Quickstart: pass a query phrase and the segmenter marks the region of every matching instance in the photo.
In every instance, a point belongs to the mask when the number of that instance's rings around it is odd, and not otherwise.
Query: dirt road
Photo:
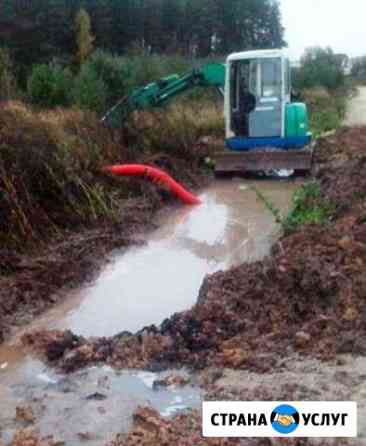
[[[350,101],[348,105],[347,110],[345,121],[345,125],[349,126],[353,126],[366,125],[366,87],[358,87],[358,94]]]

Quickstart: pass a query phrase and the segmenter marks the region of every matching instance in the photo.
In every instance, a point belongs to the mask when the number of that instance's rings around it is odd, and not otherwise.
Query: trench
[[[195,303],[203,280],[206,275],[247,262],[259,260],[267,255],[280,230],[274,216],[257,196],[254,188],[258,188],[284,215],[288,210],[297,182],[277,180],[249,181],[234,179],[217,181],[201,193],[202,206],[164,209],[157,218],[158,229],[146,235],[146,244],[112,253],[110,261],[91,284],[72,293],[59,305],[32,323],[26,330],[45,328],[70,329],[77,334],[85,336],[112,336],[124,331],[135,332],[144,327],[153,324],[158,325],[174,313],[188,309]],[[154,382],[172,372],[154,373],[129,370],[115,371],[108,367],[93,367],[65,376],[59,374],[22,350],[15,339],[0,348],[0,438],[8,445],[15,430],[24,425],[24,421],[15,419],[16,406],[31,406],[36,419],[34,426],[45,436],[51,435],[72,445],[82,444],[87,437],[89,445],[95,445],[112,438],[114,433],[128,431],[133,413],[137,406],[149,404],[167,417],[179,411],[200,406],[203,392],[194,382],[184,387],[155,388]],[[186,370],[179,374],[189,374]]]

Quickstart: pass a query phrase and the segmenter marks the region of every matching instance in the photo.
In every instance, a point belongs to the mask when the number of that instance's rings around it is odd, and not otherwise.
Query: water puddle
[[[135,332],[147,325],[158,324],[174,313],[187,309],[195,303],[204,277],[208,274],[234,266],[246,261],[259,260],[268,254],[278,231],[274,217],[252,189],[254,185],[283,213],[287,212],[296,183],[287,181],[253,181],[231,180],[215,182],[201,194],[204,205],[192,208],[187,207],[165,210],[159,217],[159,229],[147,236],[145,245],[114,253],[110,262],[92,284],[70,295],[64,303],[30,325],[30,329],[49,328],[69,329],[83,336],[111,336],[126,330]],[[69,376],[59,376],[35,359],[25,355],[16,347],[10,345],[0,348],[0,423],[3,440],[8,441],[17,424],[14,420],[16,406],[31,404],[36,414],[37,424],[43,435],[53,434],[73,445],[83,442],[83,434],[90,433],[89,444],[99,444],[113,433],[128,430],[132,414],[138,405],[148,403],[167,416],[188,407],[198,407],[201,399],[201,391],[193,386],[178,389],[152,390],[151,382],[160,376],[128,371],[117,373],[110,369],[94,367]]]
[[[27,424],[15,419],[15,407],[31,407],[36,421],[34,425],[41,431],[43,436],[53,435],[56,440],[63,440],[68,445],[80,444],[87,439],[89,445],[99,445],[113,438],[115,434],[128,430],[132,420],[132,415],[138,406],[152,406],[164,416],[171,416],[188,408],[199,408],[201,400],[201,392],[199,388],[191,386],[179,388],[160,388],[154,391],[153,382],[167,375],[135,371],[116,372],[108,367],[93,367],[67,376],[59,375],[36,360],[27,358],[11,377],[2,378],[0,423],[2,428],[1,437],[3,441],[10,442],[15,430]]]
[[[159,229],[148,236],[146,245],[132,248],[125,253],[115,252],[111,261],[92,285],[79,292],[62,306],[47,315],[38,325],[63,329],[70,329],[77,334],[88,336],[111,336],[124,331],[135,332],[147,325],[158,324],[174,313],[187,309],[195,303],[199,289],[205,276],[219,270],[223,270],[247,261],[254,261],[262,258],[268,254],[278,230],[274,217],[257,196],[252,187],[257,187],[282,213],[287,211],[296,184],[285,181],[242,182],[242,181],[217,181],[201,195],[204,205],[197,207],[186,207],[165,211],[159,218]]]

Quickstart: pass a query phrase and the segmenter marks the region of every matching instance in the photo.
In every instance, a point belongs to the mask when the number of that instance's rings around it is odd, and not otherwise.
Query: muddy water
[[[187,309],[195,303],[204,275],[248,261],[258,260],[267,254],[278,232],[278,227],[272,214],[258,197],[253,188],[258,188],[282,213],[287,212],[294,189],[299,185],[286,181],[264,181],[252,182],[237,180],[216,182],[201,194],[202,207],[167,209],[158,218],[159,229],[147,236],[145,245],[114,253],[110,262],[91,285],[70,296],[64,303],[33,323],[30,328],[68,328],[79,334],[87,336],[110,336],[126,330],[134,332],[147,325],[158,324],[175,312]],[[94,367],[66,377],[58,375],[34,358],[27,356],[14,344],[0,348],[0,438],[8,442],[15,428],[23,426],[14,420],[16,406],[31,405],[36,416],[36,425],[44,435],[52,434],[72,445],[82,443],[83,433],[89,437],[88,444],[99,444],[113,433],[127,430],[134,410],[140,404],[148,403],[167,416],[189,407],[199,407],[202,392],[193,385],[180,389],[153,390],[152,382],[160,375],[129,371],[117,373],[107,368]]]
[[[282,181],[245,182],[232,180],[216,182],[201,195],[203,205],[194,208],[186,207],[166,211],[158,218],[159,229],[147,238],[146,245],[129,249],[127,253],[115,252],[110,263],[91,286],[83,290],[52,314],[47,316],[43,324],[57,328],[70,329],[78,334],[88,336],[110,336],[126,330],[134,332],[147,325],[158,324],[175,312],[187,309],[195,303],[201,283],[205,275],[237,265],[246,261],[254,261],[262,258],[269,252],[278,228],[273,217],[252,188],[258,188],[282,213],[287,211],[296,184]]]

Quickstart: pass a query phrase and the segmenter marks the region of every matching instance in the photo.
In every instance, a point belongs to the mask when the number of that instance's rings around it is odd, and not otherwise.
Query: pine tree
[[[94,47],[93,48],[94,37],[91,32],[91,24],[90,17],[88,13],[85,9],[80,9],[77,15],[75,20],[76,28],[77,51],[76,58],[78,65],[81,66],[92,52]]]

